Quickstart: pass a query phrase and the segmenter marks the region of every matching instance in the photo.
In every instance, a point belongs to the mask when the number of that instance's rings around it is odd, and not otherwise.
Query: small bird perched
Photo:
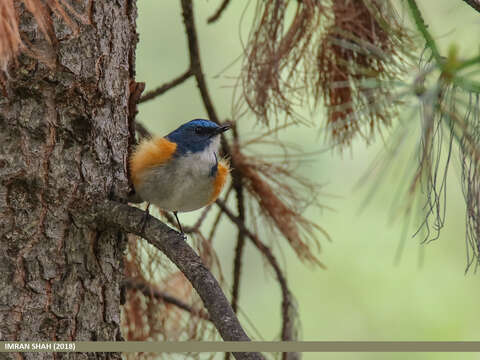
[[[224,160],[218,158],[218,154],[220,142],[220,134],[229,129],[229,124],[220,126],[211,121],[203,119],[194,119],[184,124],[164,137],[155,137],[141,142],[135,150],[130,159],[130,170],[132,180],[136,193],[130,202],[138,202],[147,201],[164,210],[173,212],[183,234],[183,231],[176,212],[187,212],[199,209],[215,201],[219,195],[226,181],[229,170],[229,164]]]

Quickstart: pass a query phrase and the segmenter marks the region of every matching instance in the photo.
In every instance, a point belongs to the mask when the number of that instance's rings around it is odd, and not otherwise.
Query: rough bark
[[[19,8],[21,26],[27,46],[37,54],[21,55],[15,67],[11,67],[0,88],[0,340],[120,340],[120,299],[119,286],[122,276],[122,251],[126,236],[118,230],[97,229],[95,224],[74,223],[77,213],[90,210],[77,204],[105,199],[125,197],[128,191],[127,168],[128,149],[133,139],[129,119],[129,84],[134,75],[135,24],[136,8],[134,0],[84,0],[72,2],[77,12],[86,16],[74,18],[78,26],[78,34],[61,19],[53,15],[56,40],[48,44],[31,15],[23,7]],[[68,354],[68,357],[84,357],[119,358],[119,354],[92,354]],[[52,353],[23,354],[25,358],[54,358]]]

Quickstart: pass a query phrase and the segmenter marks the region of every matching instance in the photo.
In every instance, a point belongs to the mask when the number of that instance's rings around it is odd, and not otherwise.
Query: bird
[[[131,179],[135,192],[128,201],[137,203],[146,201],[165,211],[173,212],[180,230],[184,234],[177,213],[194,211],[212,203],[216,200],[225,184],[230,170],[228,160],[219,157],[220,135],[232,127],[228,122],[221,125],[206,119],[194,119],[183,124],[175,130],[163,137],[157,136],[141,141],[130,156],[129,162]]]

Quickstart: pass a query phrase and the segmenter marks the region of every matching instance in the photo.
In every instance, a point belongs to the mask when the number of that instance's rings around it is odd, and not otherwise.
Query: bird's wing
[[[135,150],[130,159],[130,170],[133,184],[137,185],[141,182],[143,173],[147,170],[153,167],[162,165],[171,159],[177,148],[177,144],[164,138],[157,137],[152,139],[142,141]]]

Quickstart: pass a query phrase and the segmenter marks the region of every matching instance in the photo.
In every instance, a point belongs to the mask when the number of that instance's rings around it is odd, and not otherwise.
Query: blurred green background
[[[290,287],[298,302],[302,340],[395,340],[456,341],[479,340],[480,289],[478,276],[471,269],[466,275],[465,212],[458,171],[451,171],[448,179],[447,218],[440,239],[427,245],[420,245],[421,237],[412,238],[413,230],[403,233],[405,223],[400,217],[393,222],[390,210],[397,183],[411,181],[401,176],[385,180],[368,206],[362,205],[373,182],[360,187],[355,186],[383,145],[379,137],[377,144],[368,147],[360,140],[341,155],[332,150],[319,155],[298,169],[306,176],[324,184],[323,191],[336,196],[322,198],[322,203],[336,210],[310,210],[307,215],[328,231],[333,240],[330,244],[322,238],[323,251],[319,256],[328,269],[311,268],[300,263],[283,239],[275,239],[277,251],[287,273]],[[232,64],[242,53],[242,41],[246,41],[252,18],[255,1],[244,12],[247,1],[234,0],[217,24],[207,25],[206,20],[217,8],[221,1],[194,1],[201,55],[207,82],[220,118],[227,118],[231,115],[232,89],[239,72],[240,62]],[[140,37],[137,53],[137,81],[145,81],[148,91],[181,74],[188,68],[188,54],[179,1],[138,1],[139,10],[138,29]],[[266,267],[255,249],[247,244],[240,302],[242,311],[241,319],[251,336],[260,340],[247,320],[254,324],[264,340],[278,340],[280,329],[280,291],[272,273]],[[443,55],[452,41],[459,46],[461,55],[472,55],[479,50],[480,15],[459,0],[420,0],[419,5],[432,32],[440,42]],[[206,115],[194,81],[190,80],[159,98],[140,105],[137,119],[155,134],[164,135],[185,121]],[[402,359],[406,356],[413,359],[480,359],[478,354],[419,353],[411,354],[328,353],[321,354],[304,353],[304,359]],[[230,279],[235,238],[225,220],[215,243],[228,283]],[[286,138],[301,145],[306,152],[325,148],[324,137],[317,129],[298,127],[287,131]],[[263,130],[250,119],[244,119],[240,127],[242,136],[249,137]],[[404,241],[404,248],[399,263],[394,263],[400,241]],[[185,223],[193,222],[198,213],[180,215]],[[321,123],[323,115],[320,111],[317,115],[317,123]],[[412,154],[404,151],[401,156],[408,157]],[[400,10],[400,17],[408,16]]]

